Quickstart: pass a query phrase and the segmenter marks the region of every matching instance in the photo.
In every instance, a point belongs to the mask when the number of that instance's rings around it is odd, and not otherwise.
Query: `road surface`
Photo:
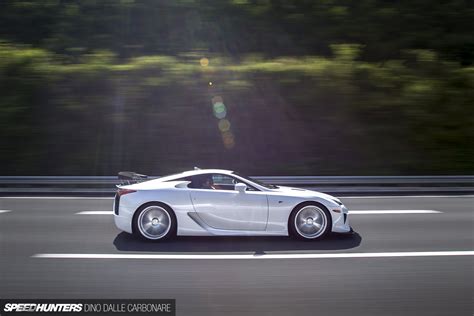
[[[113,200],[108,198],[24,197],[0,197],[0,298],[31,298],[76,299],[94,298],[113,299],[135,298],[176,299],[177,315],[444,315],[473,315],[474,279],[473,261],[474,239],[474,197],[470,196],[434,197],[367,197],[341,198],[350,210],[360,211],[350,215],[350,221],[357,234],[350,236],[333,235],[323,241],[303,242],[281,237],[182,237],[166,242],[143,242],[117,230],[110,214]],[[41,254],[124,255],[138,255],[134,258],[40,258]],[[345,257],[320,258],[319,254],[350,254]],[[148,260],[141,256],[151,254],[157,257]],[[466,255],[450,255],[454,250]],[[390,253],[401,253],[393,258]],[[167,260],[161,255],[171,255]],[[199,255],[208,255],[203,260]]]

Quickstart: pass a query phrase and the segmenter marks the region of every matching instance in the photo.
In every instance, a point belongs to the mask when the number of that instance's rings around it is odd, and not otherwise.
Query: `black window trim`
[[[183,177],[178,179],[168,180],[169,181],[189,181],[191,184],[192,180],[189,179],[196,176],[208,175],[212,176],[213,175],[218,175],[227,176],[233,178],[238,183],[244,183],[248,186],[247,187],[253,189],[248,191],[252,191],[261,192],[263,191],[248,183],[248,182],[238,178],[231,174],[219,173],[202,173],[200,174],[192,175]],[[232,191],[230,190],[222,190],[210,189],[196,188],[192,188],[186,187],[189,189],[203,190],[214,191]]]

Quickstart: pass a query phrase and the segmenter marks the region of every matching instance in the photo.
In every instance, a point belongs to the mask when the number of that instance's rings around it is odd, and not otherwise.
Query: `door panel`
[[[201,220],[211,227],[216,229],[231,230],[265,230],[268,217],[268,204],[265,192],[257,191],[259,192],[249,191],[243,193],[233,190],[218,190],[196,189],[190,189],[191,198],[194,208]]]

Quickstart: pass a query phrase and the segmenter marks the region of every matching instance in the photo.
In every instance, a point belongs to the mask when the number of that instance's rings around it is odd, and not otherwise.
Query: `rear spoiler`
[[[133,172],[127,171],[123,171],[118,173],[118,178],[120,181],[120,185],[124,185],[137,183],[145,181],[149,178],[148,177],[147,175],[140,174]]]

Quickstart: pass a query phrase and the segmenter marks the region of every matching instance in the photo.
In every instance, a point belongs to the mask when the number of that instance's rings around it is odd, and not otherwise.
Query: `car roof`
[[[234,172],[230,170],[220,169],[196,169],[194,170],[186,171],[180,174],[182,174],[188,176],[203,174],[214,173],[230,174]]]
[[[157,180],[165,181],[169,181],[174,179],[178,179],[182,177],[185,177],[197,175],[215,173],[227,174],[231,174],[234,172],[230,170],[220,169],[196,169],[194,170],[184,171],[184,172],[173,174],[158,178]]]

